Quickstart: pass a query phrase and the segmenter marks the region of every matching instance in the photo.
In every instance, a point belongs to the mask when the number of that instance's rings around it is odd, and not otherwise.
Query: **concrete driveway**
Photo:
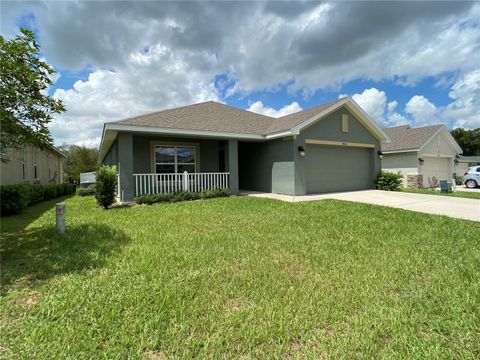
[[[468,188],[464,185],[460,185],[462,186],[456,186],[456,191],[473,192],[480,192],[480,187],[472,188]]]
[[[327,199],[333,199],[356,202],[385,206],[426,213],[444,215],[455,218],[477,221],[480,221],[480,200],[434,195],[419,194],[399,192],[392,192],[376,190],[357,191],[314,195],[293,196],[265,193],[246,192],[245,195],[268,198],[292,202],[311,201]]]

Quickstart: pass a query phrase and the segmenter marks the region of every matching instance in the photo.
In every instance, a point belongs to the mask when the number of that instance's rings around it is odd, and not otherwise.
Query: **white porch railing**
[[[122,202],[123,198],[123,197],[121,193],[120,179],[120,175],[117,172],[117,184],[116,195]]]
[[[135,196],[150,194],[166,193],[185,192],[200,192],[205,190],[224,189],[229,188],[229,173],[225,172],[219,173],[193,173],[183,172],[185,173],[161,174],[134,174]]]

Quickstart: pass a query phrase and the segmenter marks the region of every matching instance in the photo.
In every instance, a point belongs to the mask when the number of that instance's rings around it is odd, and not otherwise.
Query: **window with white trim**
[[[26,181],[26,160],[25,162],[26,156],[26,151],[24,146],[21,151],[22,169],[22,180],[25,181]]]
[[[33,164],[34,180],[38,180],[38,165],[37,163],[38,159],[38,155],[37,151],[33,151]]]
[[[155,164],[155,173],[182,173],[186,171],[190,173],[194,173],[196,168],[196,150],[195,146],[187,146],[181,145],[177,146],[169,145],[156,145],[154,154]]]

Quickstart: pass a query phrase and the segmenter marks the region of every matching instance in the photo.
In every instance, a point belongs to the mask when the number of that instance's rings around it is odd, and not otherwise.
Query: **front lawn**
[[[403,192],[416,193],[431,195],[447,196],[454,197],[467,198],[476,199],[480,199],[480,192],[476,192],[472,191],[473,192],[465,191],[459,191],[448,193],[443,193],[439,191],[435,190],[427,189],[415,189],[406,188],[402,189]]]
[[[96,208],[92,197],[66,199],[67,232],[63,237],[54,232],[54,201],[34,206],[21,215],[2,219],[1,264],[2,296],[0,306],[0,357],[34,359],[78,359],[97,358],[120,359],[214,358],[446,358],[478,359],[480,355],[480,228],[478,223],[375,206],[330,200],[312,202],[290,203],[258,198],[238,197],[118,209],[106,211]]]

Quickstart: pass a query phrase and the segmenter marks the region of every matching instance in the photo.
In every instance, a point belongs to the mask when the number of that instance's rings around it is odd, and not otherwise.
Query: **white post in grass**
[[[183,174],[183,190],[184,192],[188,192],[190,190],[188,189],[189,185],[188,172],[186,171],[184,171]]]
[[[56,206],[56,227],[58,232],[60,233],[64,233],[65,231],[65,207],[64,203],[57,203]]]

